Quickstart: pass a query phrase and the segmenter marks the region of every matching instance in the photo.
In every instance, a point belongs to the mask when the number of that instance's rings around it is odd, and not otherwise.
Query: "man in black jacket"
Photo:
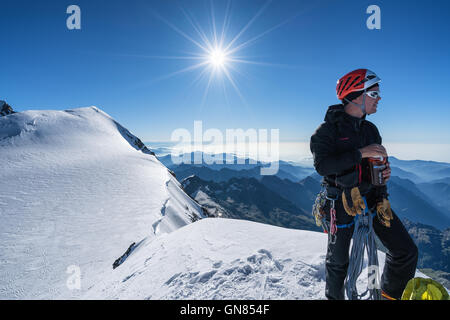
[[[387,249],[385,265],[381,281],[382,297],[389,299],[399,299],[408,281],[414,277],[418,256],[418,250],[402,223],[390,207],[386,185],[375,186],[371,183],[367,160],[371,157],[387,157],[387,152],[383,146],[381,137],[376,126],[365,119],[367,115],[375,113],[380,99],[379,90],[380,80],[376,74],[366,69],[358,69],[347,74],[339,80],[336,88],[338,97],[343,104],[329,106],[325,120],[311,137],[310,146],[314,159],[314,165],[318,173],[322,176],[327,189],[328,198],[336,201],[327,200],[324,209],[326,219],[333,228],[328,231],[329,237],[333,237],[334,241],[329,241],[326,259],[326,298],[331,299],[344,299],[344,283],[349,263],[349,247],[353,232],[352,222],[356,214],[361,214],[364,204],[361,197],[365,197],[369,209],[377,214],[373,224],[374,231]],[[391,170],[388,163],[382,174],[385,181],[390,178]],[[352,226],[344,228],[335,228],[348,224]]]

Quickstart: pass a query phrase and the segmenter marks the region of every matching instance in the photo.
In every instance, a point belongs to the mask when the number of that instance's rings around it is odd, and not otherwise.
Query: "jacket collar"
[[[329,106],[325,116],[324,121],[327,122],[334,124],[350,123],[355,129],[358,132],[363,121],[365,121],[366,116],[365,114],[362,118],[354,117],[345,112],[343,104],[336,104],[338,105],[333,105]]]

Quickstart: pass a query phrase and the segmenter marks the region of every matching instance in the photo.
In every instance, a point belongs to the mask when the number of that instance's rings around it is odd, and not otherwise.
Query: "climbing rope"
[[[378,281],[379,269],[377,250],[375,240],[375,234],[373,228],[373,217],[377,214],[371,214],[369,210],[365,197],[364,198],[366,209],[360,216],[356,216],[354,221],[355,225],[352,241],[352,246],[348,270],[345,285],[346,294],[349,300],[362,300],[367,296],[366,300],[381,300],[381,294]],[[362,294],[358,294],[356,286],[356,282],[362,272],[364,265],[364,252],[367,251],[368,261],[368,278],[369,282],[366,290]]]

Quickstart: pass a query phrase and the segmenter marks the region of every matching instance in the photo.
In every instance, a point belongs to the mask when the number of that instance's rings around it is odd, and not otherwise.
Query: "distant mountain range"
[[[250,220],[284,227],[317,230],[312,220],[311,211],[312,205],[319,190],[322,177],[315,172],[297,180],[295,174],[300,177],[311,168],[303,168],[287,162],[280,171],[280,175],[266,176],[259,175],[260,164],[246,169],[236,170],[226,167],[212,169],[206,166],[185,164],[170,166],[179,180],[183,180],[182,184],[186,192],[214,215]],[[446,172],[446,164],[442,163],[398,160],[392,157],[394,163],[400,166],[392,171],[400,173],[400,177],[393,174],[388,184],[389,198],[393,209],[404,222],[407,229],[418,246],[420,254],[418,267],[439,271],[441,276],[450,273],[449,265],[450,213],[448,209],[450,202],[449,182],[450,178],[441,176],[438,180],[435,172]],[[424,168],[424,173],[419,168]]]
[[[184,179],[181,183],[185,191],[195,200],[209,211],[212,215],[227,218],[242,219],[269,224],[277,226],[297,229],[321,231],[315,224],[312,216],[309,211],[299,207],[259,181],[253,178],[231,178],[230,180],[218,183],[211,181],[205,181],[196,176],[192,176]],[[276,176],[272,179],[279,179]]]
[[[181,180],[185,178],[190,176],[195,175],[204,180],[207,181],[221,182],[226,181],[232,178],[239,178],[243,177],[250,178],[254,178],[260,181],[264,176],[261,175],[261,170],[262,166],[256,166],[249,169],[234,170],[227,167],[223,167],[219,169],[212,169],[208,167],[194,165],[182,164],[178,166],[172,166],[171,169],[176,173],[177,177]],[[279,170],[276,176],[294,181],[298,181],[297,177],[294,176],[283,170]]]
[[[450,181],[448,183],[442,182],[419,183],[417,186],[430,200],[436,206],[450,217]]]
[[[434,180],[445,178],[449,179],[450,175],[450,163],[438,162],[434,161],[412,160],[400,160],[394,157],[389,157],[389,162],[394,169],[392,174],[400,177],[409,179],[416,183],[425,182],[431,182]],[[402,176],[402,172],[408,174],[408,176]],[[401,169],[396,171],[395,168]]]
[[[417,185],[410,180],[393,176],[388,183],[388,189],[392,206],[401,218],[407,218],[413,221],[430,225],[442,230],[450,225],[450,214],[445,206],[449,200],[448,185],[444,183],[425,183]],[[233,178],[253,178],[296,205],[301,209],[309,211],[313,203],[315,196],[320,188],[320,176],[313,174],[306,180],[295,180],[293,176],[283,171],[279,175],[271,176],[263,176],[259,175],[259,171],[260,167],[256,167],[246,170],[232,170],[227,168],[223,168],[219,170],[213,170],[207,167],[197,166],[182,164],[183,165],[171,167],[180,181],[188,177],[194,175],[204,181],[223,182]],[[302,183],[308,182],[308,188],[304,188]],[[433,201],[433,196],[438,201]]]
[[[403,219],[404,225],[412,237],[422,253],[419,259],[418,265],[421,268],[425,267],[435,269],[440,269],[450,273],[450,227],[442,231],[427,225],[412,222],[407,219]]]
[[[438,196],[431,198],[421,191],[412,181],[395,177],[393,177],[388,183],[388,191],[391,204],[395,211],[402,219],[406,218],[414,222],[421,223],[432,226],[438,229],[442,230],[450,226],[450,215],[445,211],[440,209],[432,199]]]
[[[215,154],[213,155],[200,152],[191,152],[193,153],[184,154],[174,158],[170,154],[166,154],[158,157],[161,162],[169,168],[176,172],[179,178],[182,179],[193,174],[197,174],[203,179],[209,181],[223,181],[235,177],[252,177],[258,180],[262,178],[261,173],[261,168],[268,167],[271,163],[266,163],[247,158],[240,158],[234,155],[226,154]],[[295,163],[280,160],[277,164],[279,169],[276,175],[282,179],[288,179],[292,181],[297,182],[314,173],[315,169],[311,167],[302,166]],[[210,163],[210,161],[205,161],[206,157],[214,157],[220,163]],[[201,163],[195,163],[194,159],[201,159]],[[182,163],[183,158],[188,163]],[[199,169],[197,168],[206,168],[210,170]]]

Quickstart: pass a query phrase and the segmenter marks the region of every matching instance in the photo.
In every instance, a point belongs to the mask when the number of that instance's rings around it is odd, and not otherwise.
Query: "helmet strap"
[[[363,115],[366,115],[366,107],[365,103],[366,97],[366,93],[365,95],[366,90],[364,90],[363,95],[363,102],[361,106],[361,109],[363,113]]]
[[[363,100],[362,104],[358,104],[345,98],[343,99],[346,101],[349,103],[350,103],[360,108],[363,113],[363,115],[366,115],[366,107],[365,103],[366,97],[365,92],[366,94],[366,90],[364,90],[363,93]]]

